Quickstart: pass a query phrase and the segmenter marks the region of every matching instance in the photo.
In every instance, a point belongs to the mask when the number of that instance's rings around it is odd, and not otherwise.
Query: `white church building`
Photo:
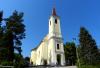
[[[31,50],[30,63],[34,65],[46,65],[44,64],[51,65],[65,65],[65,61],[64,48],[62,36],[61,32],[60,23],[60,18],[56,13],[55,8],[53,8],[52,13],[52,14],[49,19],[49,25],[48,23],[49,27],[49,32],[40,43],[37,47]]]

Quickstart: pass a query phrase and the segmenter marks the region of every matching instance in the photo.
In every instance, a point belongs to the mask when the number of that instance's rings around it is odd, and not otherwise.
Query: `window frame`
[[[60,46],[57,42],[57,50],[61,49],[60,48]]]

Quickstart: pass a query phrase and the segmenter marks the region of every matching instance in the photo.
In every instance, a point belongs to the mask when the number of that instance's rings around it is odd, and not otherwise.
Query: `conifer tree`
[[[80,44],[78,49],[79,53],[80,63],[83,64],[87,64],[91,65],[96,64],[100,62],[100,55],[95,41],[89,33],[84,27],[81,27],[80,30],[79,36],[79,40]]]
[[[0,11],[0,40],[2,38],[3,32],[3,28],[1,27],[3,18],[3,11]]]
[[[9,51],[6,46],[5,46],[7,41],[4,39],[5,34],[4,33],[4,28],[6,27],[2,26],[3,16],[3,11],[0,11],[0,63],[5,60],[6,62],[8,58],[9,59],[8,57],[9,53],[8,54]]]
[[[21,41],[24,37],[25,39],[25,25],[21,22],[23,22],[23,13],[18,13],[20,12],[14,11],[13,13],[10,17],[6,18],[3,18],[3,13],[4,12],[0,11],[0,63],[4,61],[11,62],[13,62],[14,58],[14,49],[16,49],[19,53],[20,56],[21,54],[21,50],[22,52],[21,47],[22,43]],[[2,25],[2,20],[3,22],[5,25]]]
[[[19,13],[16,11],[14,11],[12,15],[10,17],[5,19],[6,23],[6,26],[5,35],[6,33],[5,37],[8,42],[7,41],[8,44],[7,45],[10,53],[9,54],[9,58],[12,58],[10,60],[12,61],[14,58],[14,49],[16,49],[19,53],[21,56],[21,45],[22,45],[21,41],[24,37],[25,39],[25,32],[24,34],[25,30],[25,25],[21,22],[23,22],[23,13]]]

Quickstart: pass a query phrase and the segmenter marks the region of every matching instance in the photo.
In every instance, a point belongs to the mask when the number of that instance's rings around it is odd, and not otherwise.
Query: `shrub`
[[[1,62],[1,65],[6,66],[13,66],[13,62],[9,62],[11,61],[7,62],[9,61],[5,61]]]

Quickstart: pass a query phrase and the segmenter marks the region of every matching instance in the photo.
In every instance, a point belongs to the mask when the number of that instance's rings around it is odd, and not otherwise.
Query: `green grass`
[[[82,66],[78,67],[79,68],[100,68],[100,65],[80,65]]]

